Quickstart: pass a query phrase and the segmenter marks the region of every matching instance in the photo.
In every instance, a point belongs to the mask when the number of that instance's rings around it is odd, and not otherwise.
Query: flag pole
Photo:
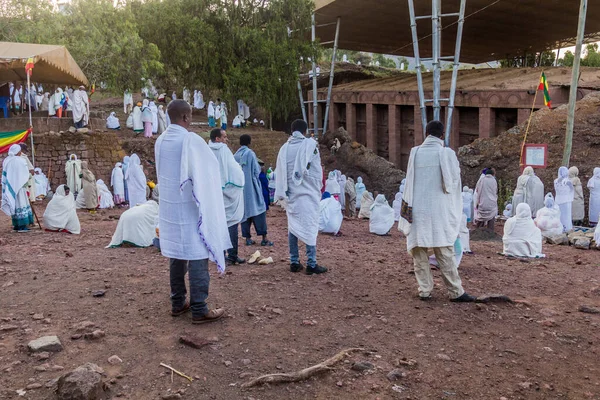
[[[31,150],[32,162],[35,168],[35,154],[33,134],[32,119],[31,96],[31,87],[30,80],[31,70],[26,71],[27,79],[27,91],[23,93],[28,93],[28,103],[29,117],[29,121],[31,132],[30,131]]]
[[[536,88],[535,92],[532,106],[526,129],[526,130],[521,148],[520,159],[520,165],[522,168],[524,164],[523,155],[524,149],[526,142],[532,119],[536,103],[537,97],[539,90],[540,89]],[[545,71],[540,72],[540,79],[537,81],[541,81],[543,72]]]

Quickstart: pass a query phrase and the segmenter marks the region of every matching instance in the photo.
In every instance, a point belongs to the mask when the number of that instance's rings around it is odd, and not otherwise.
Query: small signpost
[[[548,144],[525,144],[522,155],[521,166],[522,171],[525,167],[530,166],[534,168],[546,168],[548,159]]]

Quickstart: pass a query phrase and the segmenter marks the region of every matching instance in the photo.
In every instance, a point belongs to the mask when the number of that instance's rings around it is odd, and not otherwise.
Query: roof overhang
[[[574,45],[577,29],[580,0],[499,0],[467,0],[462,44],[461,61],[471,63],[479,63]],[[410,57],[414,56],[407,0],[316,0],[317,35],[322,42],[333,41],[335,34],[335,20],[341,17],[339,47],[343,49],[397,55]],[[586,42],[600,41],[600,1],[589,1],[586,28]],[[442,43],[442,56],[454,55],[457,17],[447,17],[442,20]],[[431,0],[415,0],[415,11],[417,16],[431,14]],[[417,22],[419,38],[423,38],[431,34],[431,19],[424,19]],[[458,13],[460,0],[442,0],[442,13]],[[431,39],[427,37],[419,42],[421,57],[431,57]]]

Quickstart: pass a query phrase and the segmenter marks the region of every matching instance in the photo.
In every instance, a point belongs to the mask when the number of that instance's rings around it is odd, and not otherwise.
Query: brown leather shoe
[[[201,324],[208,323],[216,321],[220,319],[224,316],[225,310],[222,308],[217,308],[219,309],[214,309],[209,311],[207,314],[202,317],[193,317],[192,319],[192,323],[195,324]]]
[[[175,317],[179,316],[184,314],[190,310],[190,304],[187,300],[186,302],[182,308],[178,310],[172,310],[171,313],[172,316]]]

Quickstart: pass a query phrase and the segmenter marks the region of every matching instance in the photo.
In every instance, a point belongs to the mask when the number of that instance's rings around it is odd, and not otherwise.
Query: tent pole
[[[27,90],[23,92],[26,93],[28,98],[29,123],[31,131],[30,134],[31,150],[32,162],[35,168],[35,152],[33,135],[32,124],[32,118],[31,97],[31,93],[30,74],[28,71],[27,76]]]
[[[338,49],[338,43],[340,27],[340,17],[337,17],[336,30],[332,55],[332,58],[329,81],[327,96],[326,108],[324,117],[323,130],[323,136],[330,127],[328,125],[329,121],[328,120],[330,110],[331,98],[331,94],[334,81],[334,74],[336,58],[336,54]],[[330,128],[336,129],[336,127],[332,127]]]
[[[313,126],[315,137],[317,140],[319,136],[318,129],[319,131],[318,116],[317,77],[317,64],[315,47],[316,43],[316,27],[315,16],[313,12],[312,17],[312,27],[311,34],[313,50],[312,62],[313,80],[312,84],[313,86],[313,94],[312,92],[313,100]]]

